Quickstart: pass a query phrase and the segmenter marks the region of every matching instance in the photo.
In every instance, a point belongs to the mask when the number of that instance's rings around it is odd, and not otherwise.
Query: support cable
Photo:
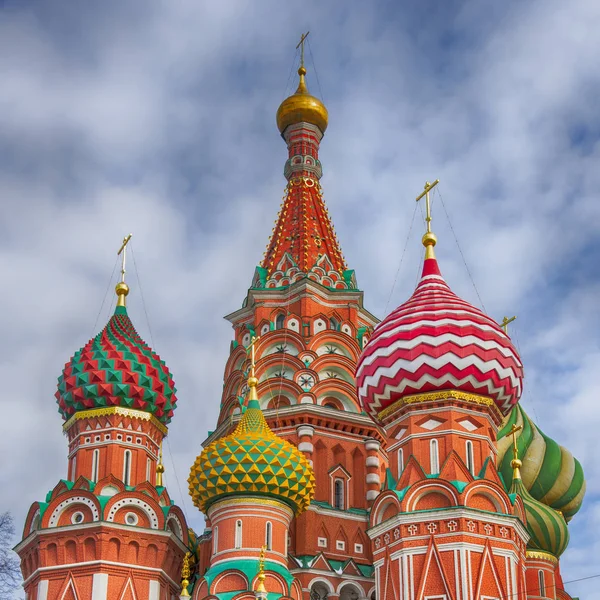
[[[388,309],[399,275],[403,262],[409,241],[413,226],[418,205],[416,202],[415,206],[410,224],[405,243],[401,256],[400,260],[395,276],[392,287],[389,294],[385,307],[384,312],[385,317],[388,313]]]
[[[483,313],[484,311],[487,315],[487,311],[480,295],[468,266],[454,229],[440,191],[437,188],[437,192],[440,198],[441,203],[447,218],[448,222],[461,256],[466,269],[476,294],[483,309]]]
[[[140,292],[140,296],[142,300],[142,304],[146,319],[146,322],[150,336],[152,347],[156,353],[157,351],[157,347],[152,332],[144,295],[139,274],[139,270],[136,263],[135,254],[133,249],[133,245],[131,245],[131,253],[134,265],[134,269],[136,273],[136,278]],[[167,442],[167,448],[178,490],[179,490],[181,501],[180,505],[186,519],[186,522],[189,522],[188,516],[185,507],[185,497],[182,491],[181,485],[178,477],[172,450],[171,449],[168,433],[164,438]],[[164,475],[168,478],[167,474]]]

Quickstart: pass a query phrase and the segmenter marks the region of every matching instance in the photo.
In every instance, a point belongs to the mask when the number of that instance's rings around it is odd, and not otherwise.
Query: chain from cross
[[[431,216],[430,191],[439,183],[439,179],[436,179],[433,183],[425,182],[424,190],[416,199],[417,202],[425,196],[426,204],[426,215],[427,233],[431,233]]]
[[[304,43],[310,32],[308,30],[306,33],[301,35],[301,39],[296,47],[296,49],[300,48],[301,51],[300,66],[302,69],[304,66]]]
[[[512,322],[516,320],[517,316],[512,316],[514,317],[509,318],[505,316],[502,321],[501,326],[504,330],[507,335],[508,333],[508,325]]]
[[[125,277],[126,269],[125,271],[126,263],[126,247],[132,236],[131,233],[124,238],[121,246],[118,251],[117,256],[122,255],[121,281],[123,284],[125,281]]]

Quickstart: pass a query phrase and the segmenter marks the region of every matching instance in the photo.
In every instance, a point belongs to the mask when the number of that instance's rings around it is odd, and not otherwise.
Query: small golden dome
[[[302,122],[307,122],[316,126],[324,133],[328,124],[328,111],[322,102],[317,98],[309,94],[305,82],[306,69],[302,66],[297,70],[300,77],[299,85],[295,93],[284,100],[278,109],[276,117],[278,128],[281,134],[288,126]]]

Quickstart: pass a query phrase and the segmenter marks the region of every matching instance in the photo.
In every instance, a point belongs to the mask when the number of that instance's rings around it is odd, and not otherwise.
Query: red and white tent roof
[[[413,295],[379,324],[364,350],[358,364],[356,377],[358,391],[364,410],[374,418],[387,407],[406,395],[454,389],[490,397],[505,415],[519,400],[522,390],[523,367],[520,358],[508,336],[497,323],[481,311],[454,294],[442,277],[435,258],[426,258],[421,279]]]

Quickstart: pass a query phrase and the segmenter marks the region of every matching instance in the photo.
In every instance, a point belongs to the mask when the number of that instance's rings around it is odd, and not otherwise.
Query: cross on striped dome
[[[454,294],[441,275],[436,259],[432,254],[425,259],[421,280],[411,298],[395,310],[379,324],[364,350],[358,364],[356,374],[358,393],[365,411],[376,419],[380,412],[407,395],[447,390],[455,390],[487,396],[493,400],[504,415],[518,402],[522,391],[523,368],[519,355],[507,335],[497,323],[478,309]]]

